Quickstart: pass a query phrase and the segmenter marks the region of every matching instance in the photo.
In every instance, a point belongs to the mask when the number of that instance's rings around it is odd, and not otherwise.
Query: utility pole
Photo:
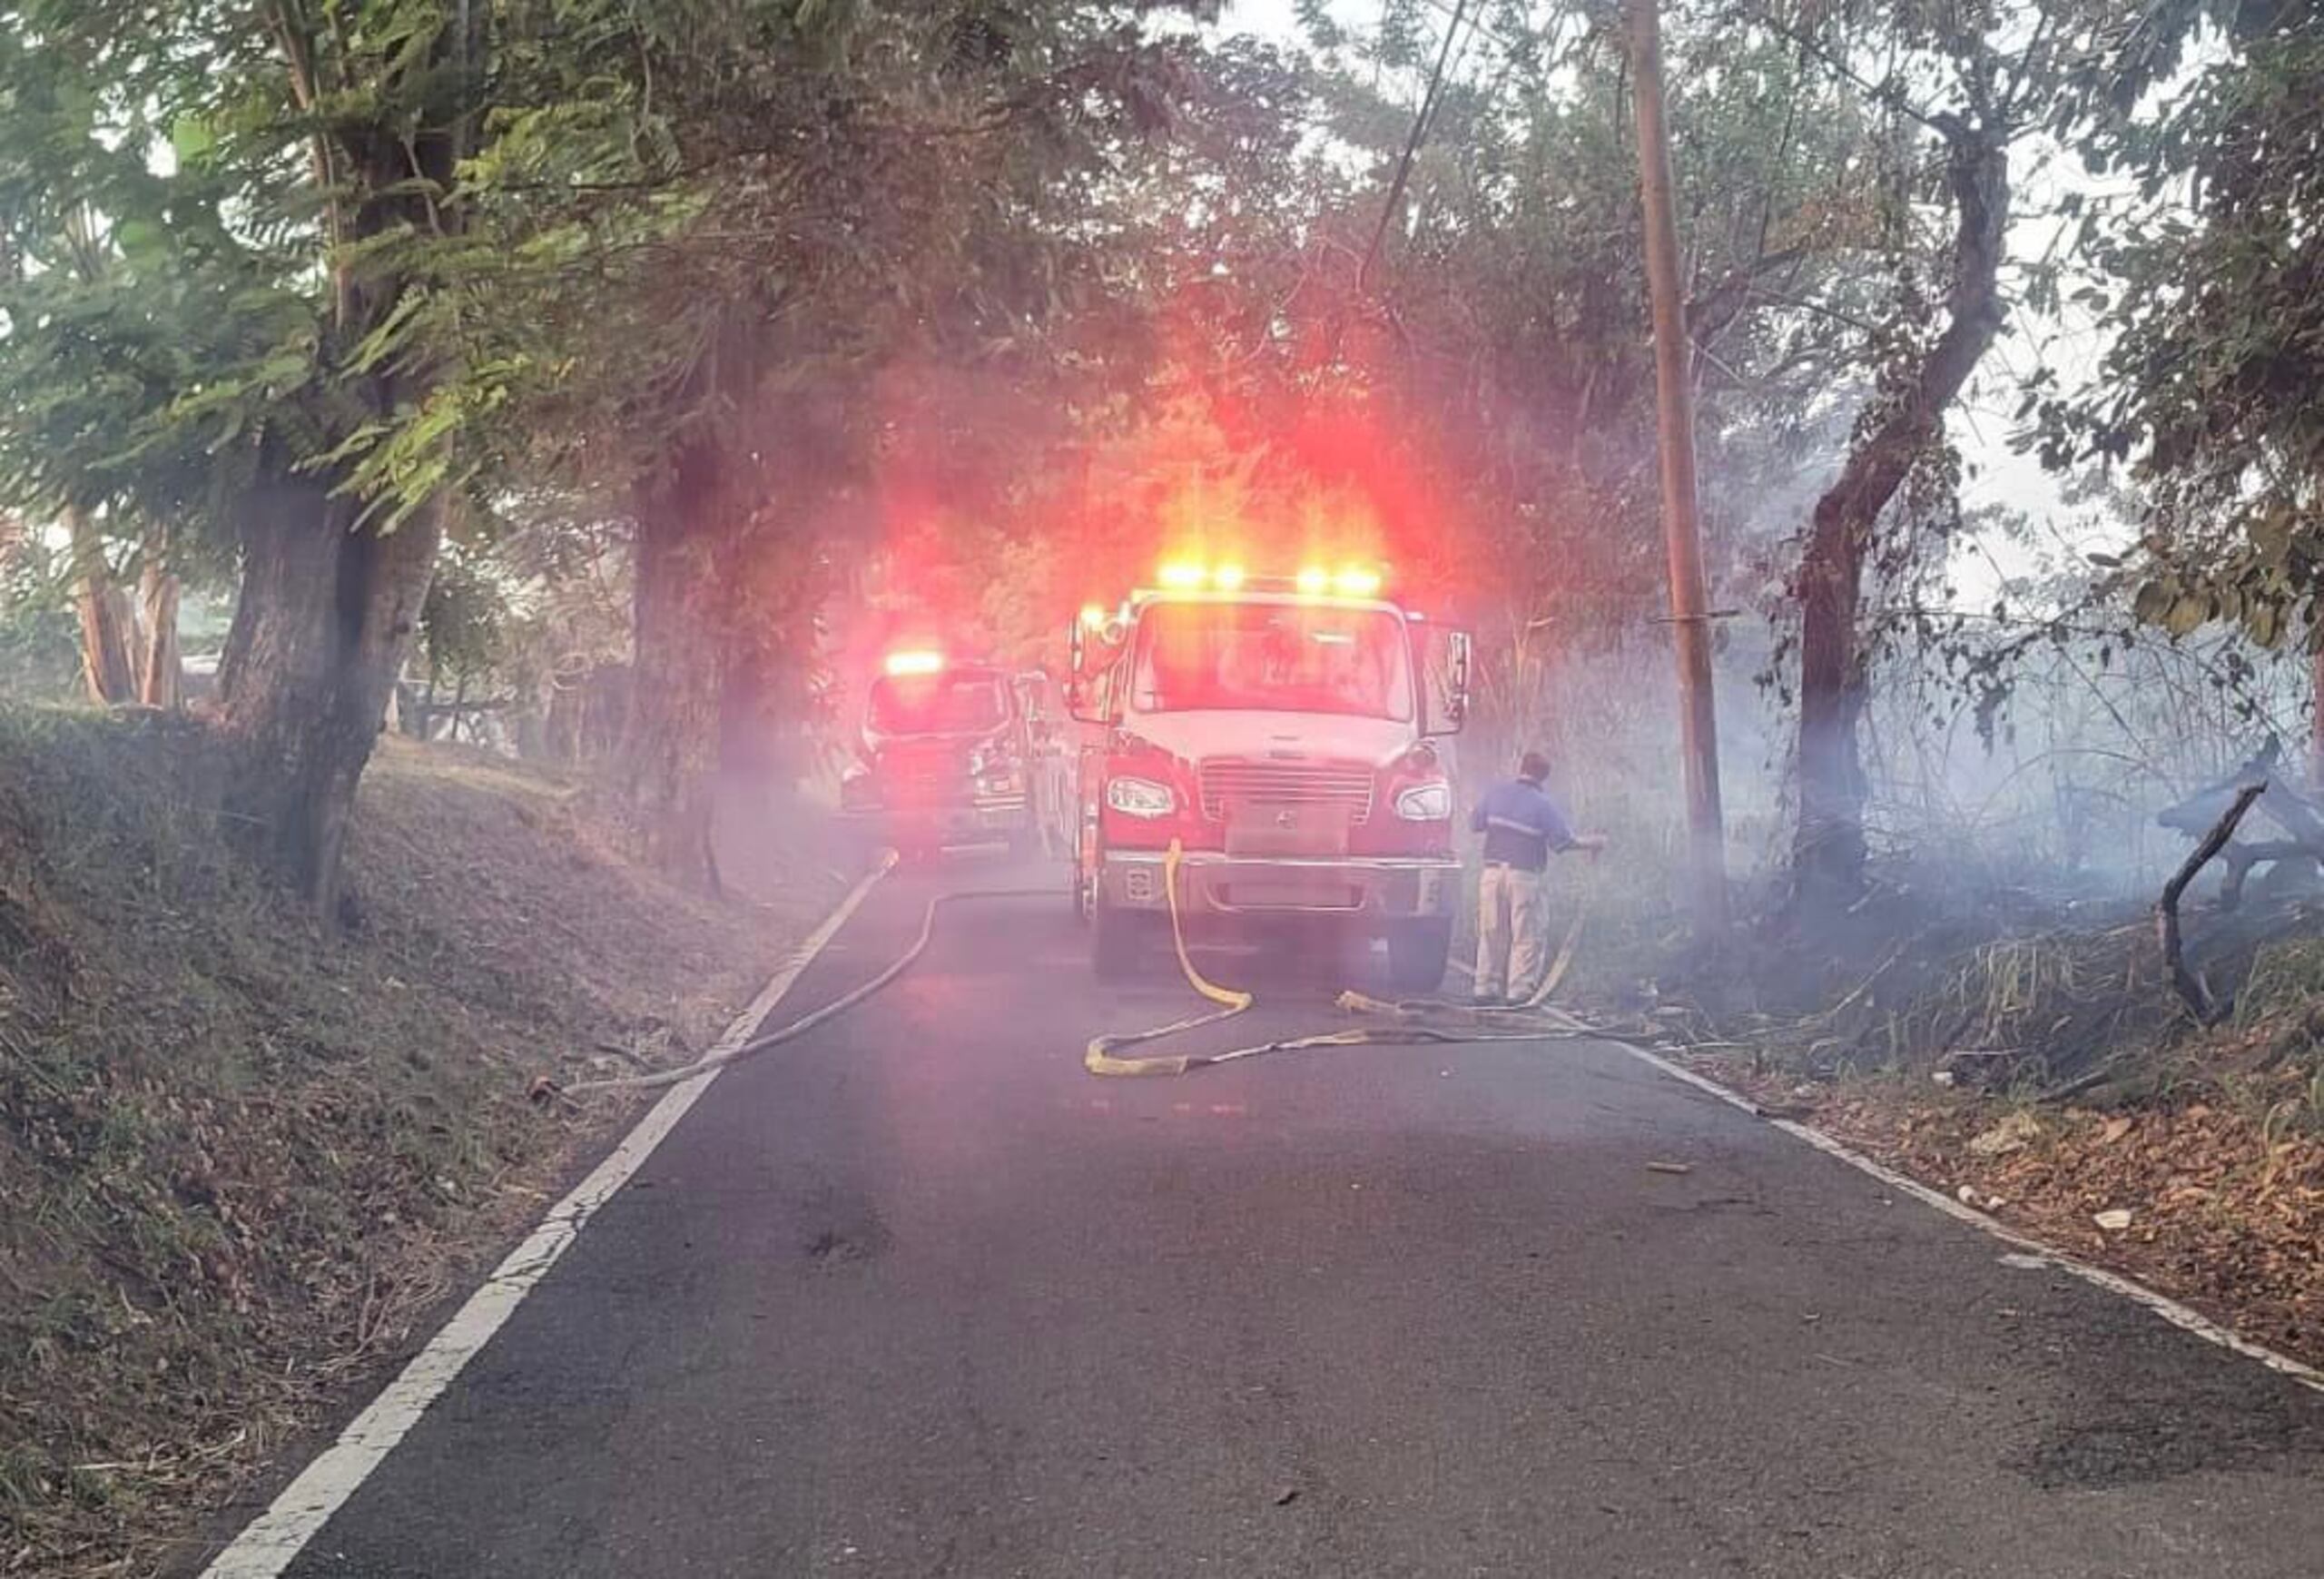
[[[2324,645],[2318,645],[2311,656],[2311,711],[2309,747],[2308,766],[2308,785],[2311,793],[2324,789]],[[2318,639],[2311,635],[2311,643]]]
[[[1685,321],[1664,99],[1658,0],[1626,0],[1658,387],[1661,490],[1680,697],[1681,744],[1689,827],[1689,874],[1698,932],[1708,934],[1726,927],[1728,913],[1708,602],[1699,537],[1692,394],[1691,341]]]

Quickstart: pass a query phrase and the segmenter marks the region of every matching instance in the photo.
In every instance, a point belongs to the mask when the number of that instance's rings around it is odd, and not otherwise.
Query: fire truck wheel
[[[1387,935],[1391,982],[1397,991],[1407,993],[1433,993],[1441,986],[1450,957],[1452,933],[1451,919],[1441,917],[1404,922],[1393,928]]]
[[[1147,918],[1108,904],[1099,897],[1089,907],[1091,957],[1094,972],[1102,981],[1113,982],[1126,979],[1136,970],[1149,930],[1142,924]]]

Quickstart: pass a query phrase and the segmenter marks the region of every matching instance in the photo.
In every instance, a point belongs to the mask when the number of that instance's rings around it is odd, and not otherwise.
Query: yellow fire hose
[[[1085,1046],[1084,1067],[1092,1075],[1113,1077],[1180,1076],[1194,1071],[1275,1052],[1363,1045],[1448,1044],[1585,1039],[1598,1033],[1545,1005],[1570,965],[1586,916],[1586,906],[1577,909],[1553,964],[1523,1004],[1489,1008],[1430,999],[1387,1001],[1348,990],[1338,994],[1334,1005],[1345,1012],[1387,1018],[1393,1024],[1357,1026],[1248,1045],[1217,1052],[1118,1057],[1119,1051],[1183,1034],[1240,1016],[1256,1004],[1252,992],[1221,986],[1206,978],[1194,963],[1186,944],[1177,883],[1182,847],[1174,840],[1165,858],[1165,887],[1175,952],[1184,978],[1197,994],[1219,1006],[1213,1012],[1139,1031],[1098,1034]],[[1462,1022],[1448,1025],[1429,1023],[1429,1016],[1459,1016]]]
[[[1196,967],[1186,943],[1178,882],[1183,848],[1174,840],[1165,860],[1165,889],[1176,956],[1184,979],[1195,992],[1216,1006],[1213,1011],[1142,1031],[1100,1033],[1087,1042],[1083,1063],[1088,1074],[1104,1077],[1180,1077],[1193,1071],[1276,1052],[1364,1045],[1452,1044],[1585,1039],[1601,1034],[1546,1004],[1571,964],[1586,918],[1587,905],[1577,910],[1551,966],[1530,998],[1520,1005],[1484,1007],[1425,999],[1391,1001],[1345,990],[1334,1001],[1340,1011],[1391,1021],[1287,1038],[1213,1052],[1120,1057],[1119,1051],[1178,1036],[1236,1018],[1255,1007],[1255,993],[1214,983]],[[901,955],[872,977],[833,1001],[784,1025],[676,1068],[639,1075],[604,1078],[561,1085],[543,1075],[529,1091],[535,1102],[616,1090],[641,1090],[675,1086],[791,1041],[856,1008],[891,984],[924,954],[932,940],[940,911],[955,904],[1054,895],[1050,888],[961,890],[931,898],[915,939]],[[892,852],[883,858],[883,870],[896,864]],[[1431,1023],[1432,1017],[1451,1017],[1452,1024]]]
[[[529,1095],[537,1103],[554,1097],[575,1098],[586,1093],[619,1090],[655,1090],[680,1084],[794,1040],[854,1009],[891,984],[922,956],[931,942],[940,911],[952,904],[990,900],[1055,896],[1055,888],[962,890],[936,896],[927,904],[916,939],[901,955],[874,976],[838,998],[774,1031],[763,1032],[730,1048],[710,1053],[688,1064],[647,1074],[596,1079],[562,1086],[545,1076],[536,1080]],[[891,869],[899,859],[892,850],[881,857],[881,871]]]

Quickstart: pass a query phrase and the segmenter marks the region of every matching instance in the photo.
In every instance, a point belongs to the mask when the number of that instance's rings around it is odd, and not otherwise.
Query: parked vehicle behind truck
[[[908,860],[931,860],[949,845],[997,842],[1029,849],[1039,837],[1031,785],[1039,756],[1022,689],[1009,672],[987,663],[953,661],[934,649],[910,649],[891,653],[867,694],[857,760],[842,777],[842,814],[883,838]]]
[[[1453,791],[1435,739],[1459,731],[1466,711],[1469,638],[1385,597],[1379,572],[1362,567],[1261,580],[1235,567],[1176,566],[1113,610],[1086,609],[1074,632],[1069,705],[1085,729],[1078,769],[1074,901],[1089,928],[1094,966],[1102,976],[1120,975],[1162,942],[1171,904],[1169,852],[1177,848],[1176,898],[1182,923],[1194,933],[1234,926],[1385,939],[1393,980],[1402,991],[1433,991],[1446,966],[1462,878],[1453,846]]]

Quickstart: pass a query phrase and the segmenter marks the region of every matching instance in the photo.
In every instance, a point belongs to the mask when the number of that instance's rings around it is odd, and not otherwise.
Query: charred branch
[[[2215,1025],[2224,1014],[2225,1006],[2215,999],[2203,977],[2185,962],[2180,913],[2181,901],[2188,885],[2232,838],[2238,825],[2269,787],[2266,780],[2243,786],[2221,816],[2165,886],[2156,908],[2158,933],[2163,957],[2174,986],[2201,1025]]]

